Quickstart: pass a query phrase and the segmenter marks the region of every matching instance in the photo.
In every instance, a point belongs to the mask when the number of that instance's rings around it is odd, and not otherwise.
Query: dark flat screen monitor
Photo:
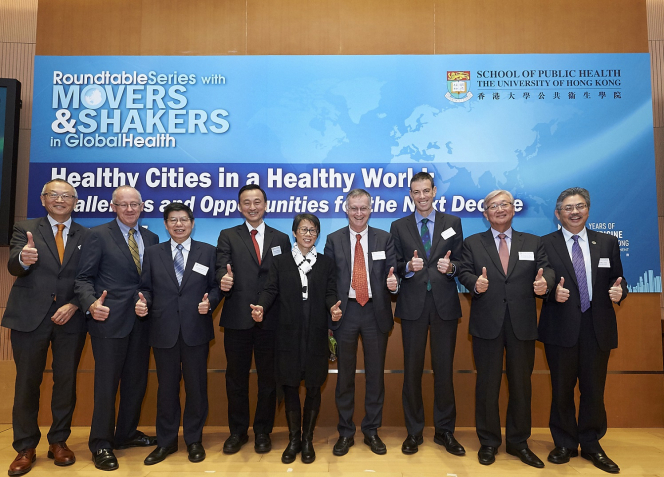
[[[15,197],[16,193],[16,176],[18,152],[19,125],[21,102],[20,98],[21,92],[21,83],[15,79],[0,78],[0,203],[0,246],[9,245],[14,222]]]

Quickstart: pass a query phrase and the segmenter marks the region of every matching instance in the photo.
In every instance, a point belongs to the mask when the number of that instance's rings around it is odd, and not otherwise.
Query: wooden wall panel
[[[0,43],[9,42],[13,42],[31,44],[35,44],[38,0],[0,0]]]

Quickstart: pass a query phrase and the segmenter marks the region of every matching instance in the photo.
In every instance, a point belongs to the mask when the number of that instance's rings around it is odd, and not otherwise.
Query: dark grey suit
[[[72,221],[69,230],[62,265],[60,262],[52,227],[46,217],[16,223],[11,240],[8,271],[17,278],[11,290],[1,325],[12,330],[11,339],[16,369],[14,404],[12,417],[14,437],[13,447],[18,451],[36,447],[41,437],[38,422],[40,387],[46,363],[48,349],[51,344],[53,359],[52,367],[54,384],[51,405],[53,421],[48,436],[49,443],[65,442],[70,434],[71,421],[76,401],[76,374],[86,336],[86,323],[77,298],[74,294],[74,281],[81,252],[81,246],[85,241],[89,230]],[[32,233],[34,242],[39,254],[38,261],[26,269],[19,263],[20,252],[26,244],[28,231]],[[56,325],[50,319],[58,308],[68,303],[79,307],[65,325]]]
[[[95,321],[88,313],[88,326],[95,362],[94,407],[89,444],[90,450],[94,453],[98,450],[122,446],[136,436],[142,401],[146,390],[149,354],[147,321],[138,319],[135,313],[135,299],[140,277],[126,241],[116,220],[93,228],[83,248],[74,290],[80,301],[82,309],[86,311],[102,294],[105,289],[108,293],[104,305],[111,309],[106,321]],[[139,229],[146,249],[158,242],[158,236],[144,228]],[[121,395],[116,427],[115,408],[116,396],[119,384]]]
[[[365,397],[365,416],[361,425],[362,432],[368,436],[375,435],[382,422],[382,413],[384,398],[384,365],[388,335],[393,325],[393,317],[391,305],[391,293],[387,288],[386,281],[390,268],[394,267],[396,275],[396,253],[391,235],[382,230],[368,227],[368,249],[366,253],[368,258],[369,280],[373,299],[363,307],[348,297],[352,279],[351,239],[349,226],[328,235],[323,255],[334,260],[336,271],[336,287],[341,301],[342,319],[336,323],[330,320],[329,324],[338,343],[338,374],[335,394],[339,417],[338,431],[341,437],[352,437],[355,432],[355,425],[353,421],[355,387],[357,345],[360,334],[363,342],[366,386]],[[384,252],[384,259],[374,259],[375,252]]]

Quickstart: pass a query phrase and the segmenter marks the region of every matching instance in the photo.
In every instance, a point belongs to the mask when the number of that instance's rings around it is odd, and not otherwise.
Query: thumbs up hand
[[[446,253],[445,257],[439,259],[437,263],[437,269],[440,273],[445,274],[450,273],[453,271],[453,267],[452,267],[450,258],[451,254],[451,250],[448,250],[447,255]]]
[[[556,288],[555,298],[557,302],[563,303],[567,301],[569,299],[570,293],[568,289],[564,288],[564,277],[561,277],[561,279],[559,283]]]
[[[201,301],[198,305],[198,310],[199,314],[204,315],[208,314],[210,310],[210,302],[208,298],[208,293],[205,293],[202,300]]]
[[[27,236],[27,244],[23,248],[20,253],[20,259],[24,265],[29,266],[37,262],[38,258],[38,252],[35,245],[32,234],[29,230],[26,234]]]
[[[386,281],[387,287],[389,291],[395,292],[397,289],[398,282],[396,277],[394,274],[394,267],[391,267]]]
[[[537,295],[545,295],[547,288],[547,283],[543,276],[543,268],[539,268],[538,272],[534,282],[533,281],[534,293]]]
[[[332,321],[338,321],[340,320],[342,316],[342,312],[340,308],[341,303],[340,299],[336,304],[332,306],[330,310]]]
[[[141,317],[145,317],[148,313],[147,301],[144,296],[140,291],[138,295],[139,297],[135,305],[135,313],[136,315]]]
[[[609,290],[609,296],[612,302],[619,303],[622,297],[623,291],[622,286],[621,288],[622,277],[619,277],[612,286]]]
[[[475,292],[479,294],[486,292],[488,288],[489,284],[489,282],[487,276],[486,267],[482,267],[482,275],[479,276],[476,282],[475,287]]]
[[[104,306],[104,302],[108,291],[104,290],[101,296],[90,306],[89,311],[93,318],[98,321],[104,321],[108,318],[110,311],[110,307]]]
[[[409,265],[409,270],[415,272],[419,271],[423,269],[423,259],[418,257],[418,253],[417,250],[415,250],[412,258]]]
[[[220,282],[220,289],[225,292],[226,292],[230,291],[233,285],[233,278],[234,276],[230,264],[227,264],[227,272],[222,278]]]
[[[252,309],[252,317],[255,322],[262,322],[263,320],[263,314],[264,310],[262,306],[250,304],[250,306]]]

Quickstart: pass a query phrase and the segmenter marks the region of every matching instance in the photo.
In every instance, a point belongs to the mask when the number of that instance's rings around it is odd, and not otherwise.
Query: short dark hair
[[[584,188],[577,187],[573,187],[565,190],[560,194],[556,202],[556,210],[562,210],[562,203],[566,198],[571,196],[578,195],[582,196],[585,201],[588,208],[590,208],[590,196],[588,191]]]
[[[434,187],[434,180],[432,176],[427,172],[417,172],[411,179],[410,183],[410,187],[412,187],[412,183],[418,181],[429,180],[432,188]]]
[[[294,232],[296,232],[299,226],[302,221],[307,220],[313,223],[317,231],[320,232],[320,221],[315,215],[307,213],[302,213],[297,215],[296,215],[293,221],[292,230]]]
[[[164,221],[167,221],[171,212],[180,211],[185,211],[192,222],[194,221],[194,216],[192,210],[188,206],[183,203],[179,202],[172,202],[166,206],[163,213],[164,215]]]
[[[260,190],[262,193],[265,202],[267,202],[267,197],[265,192],[259,185],[255,184],[247,184],[240,189],[238,193],[238,202],[240,202],[240,198],[242,193],[246,191],[255,190]]]

